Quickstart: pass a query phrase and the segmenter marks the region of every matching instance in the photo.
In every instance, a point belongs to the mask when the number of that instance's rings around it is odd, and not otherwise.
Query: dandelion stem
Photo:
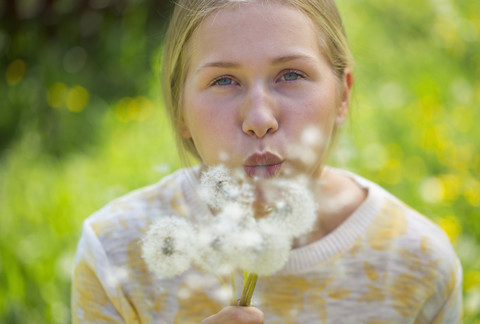
[[[258,277],[258,275],[254,273],[253,272],[250,276],[252,277],[250,282],[246,303],[248,307],[251,303],[251,302],[255,288]]]
[[[236,299],[236,294],[237,294],[236,290],[235,275],[233,271],[232,271],[230,275],[231,277],[231,287],[232,291],[231,302],[231,306],[235,306],[237,302]]]
[[[253,295],[256,284],[258,277],[258,275],[254,273],[250,273],[248,276],[246,281],[244,281],[243,289],[241,297],[239,302],[239,306],[250,306],[252,297]]]
[[[228,289],[227,287],[228,287],[226,283],[220,275],[215,275],[215,276],[220,283],[223,287],[223,288]]]

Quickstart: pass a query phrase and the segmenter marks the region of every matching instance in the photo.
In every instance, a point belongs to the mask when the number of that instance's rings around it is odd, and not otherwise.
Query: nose
[[[262,86],[258,86],[256,87],[252,87],[246,97],[242,111],[242,131],[248,135],[255,136],[258,138],[262,138],[267,134],[271,134],[277,131],[279,126],[276,114],[277,113],[274,101],[272,95],[269,90]]]

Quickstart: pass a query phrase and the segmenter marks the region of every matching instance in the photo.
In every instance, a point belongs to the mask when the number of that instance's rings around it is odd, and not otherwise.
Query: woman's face
[[[294,8],[278,4],[250,3],[227,9],[223,9],[210,15],[201,23],[192,36],[187,50],[190,56],[183,96],[183,120],[182,134],[183,138],[192,138],[203,162],[208,165],[224,164],[232,168],[242,168],[250,177],[270,177],[280,174],[298,173],[313,175],[321,171],[324,156],[334,128],[345,120],[348,107],[351,74],[347,70],[343,80],[336,79],[328,62],[321,53],[318,36],[313,23],[306,15]]]

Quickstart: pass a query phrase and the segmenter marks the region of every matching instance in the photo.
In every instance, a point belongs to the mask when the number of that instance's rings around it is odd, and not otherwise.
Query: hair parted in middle
[[[181,127],[183,120],[182,104],[183,88],[188,71],[189,63],[189,40],[201,22],[213,13],[219,10],[251,3],[261,3],[265,4],[276,3],[296,8],[309,17],[317,28],[318,40],[321,51],[329,63],[335,76],[341,81],[346,67],[353,67],[353,57],[349,48],[343,23],[334,0],[177,0],[168,28],[163,56],[162,85],[165,104],[174,130],[178,149],[183,162],[189,161],[187,151],[196,159],[201,161],[200,157],[191,138],[186,139],[181,136]]]

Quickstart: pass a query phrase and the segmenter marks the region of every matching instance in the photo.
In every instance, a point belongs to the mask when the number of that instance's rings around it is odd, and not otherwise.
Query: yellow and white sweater
[[[369,191],[367,198],[361,206],[335,230],[319,241],[291,251],[289,259],[282,270],[270,277],[260,277],[254,295],[253,304],[265,313],[265,323],[302,323],[354,324],[461,323],[461,290],[462,272],[460,263],[446,235],[432,222],[408,207],[377,185],[356,175],[344,172]],[[221,285],[215,276],[192,269],[172,279],[159,279],[149,272],[141,256],[141,240],[152,222],[165,215],[177,214],[189,218],[209,210],[195,193],[197,168],[179,170],[156,184],[136,191],[112,202],[85,220],[73,270],[72,309],[73,323],[197,323],[228,305],[228,290]]]

